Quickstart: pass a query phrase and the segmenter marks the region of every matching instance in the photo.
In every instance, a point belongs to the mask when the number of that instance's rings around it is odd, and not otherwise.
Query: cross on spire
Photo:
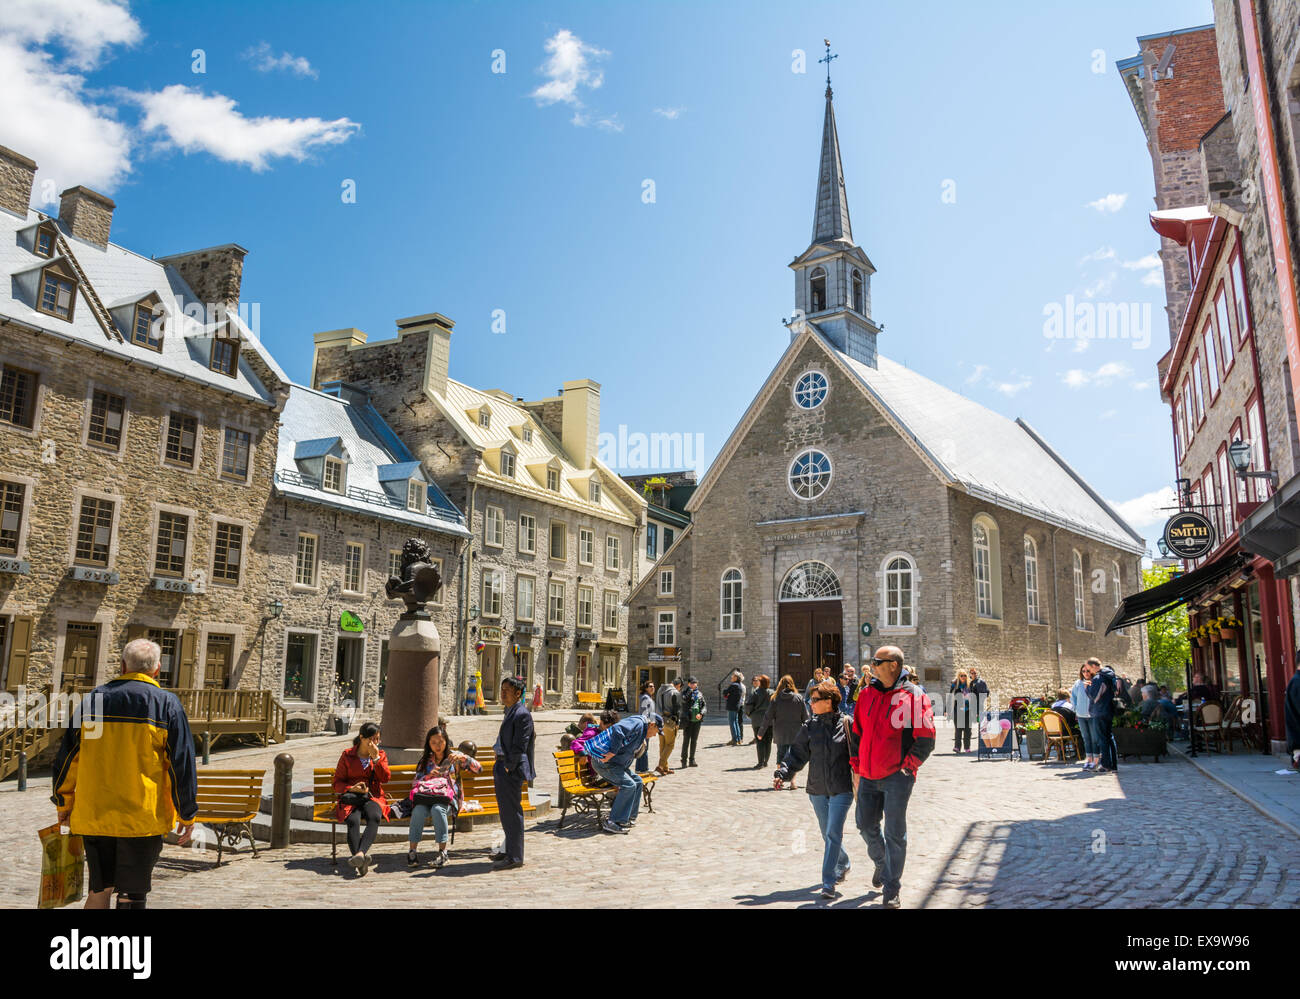
[[[827,67],[827,95],[829,96],[831,92],[830,64],[833,59],[838,58],[838,54],[832,54],[830,51],[830,44],[828,39],[824,39],[826,54],[824,58],[818,60],[819,63],[825,63]]]

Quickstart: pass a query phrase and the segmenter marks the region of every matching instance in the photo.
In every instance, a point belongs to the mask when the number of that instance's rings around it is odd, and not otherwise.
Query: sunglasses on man
[[[871,663],[874,666],[878,666],[885,663],[898,663],[900,660],[891,659],[872,658]]]

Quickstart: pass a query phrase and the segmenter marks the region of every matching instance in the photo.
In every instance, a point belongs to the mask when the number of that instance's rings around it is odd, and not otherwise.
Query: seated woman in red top
[[[348,861],[361,877],[367,872],[369,850],[377,835],[380,821],[389,818],[389,808],[382,786],[392,778],[386,755],[379,747],[380,727],[371,721],[362,725],[352,747],[343,752],[336,768],[333,785],[338,801],[336,812],[338,820],[346,824],[349,848],[353,854]],[[363,818],[365,822],[364,835],[360,827]]]

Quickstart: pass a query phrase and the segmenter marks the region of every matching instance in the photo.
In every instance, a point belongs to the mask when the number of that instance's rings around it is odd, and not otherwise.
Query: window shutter
[[[12,619],[12,635],[8,660],[7,675],[7,686],[11,691],[27,684],[32,640],[34,633],[34,618],[20,616]]]
[[[196,667],[196,655],[198,632],[194,629],[187,629],[182,633],[180,645],[180,664],[176,676],[176,687],[182,689],[191,689],[195,687]]]

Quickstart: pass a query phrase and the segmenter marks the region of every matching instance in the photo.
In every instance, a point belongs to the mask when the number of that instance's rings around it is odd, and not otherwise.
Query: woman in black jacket
[[[772,734],[769,729],[765,735],[759,734],[766,716],[771,709],[772,693],[769,688],[771,678],[762,673],[756,679],[758,685],[753,691],[746,707],[754,730],[757,755],[756,769],[763,769],[769,764],[772,747]]]
[[[953,720],[954,728],[954,753],[959,754],[964,751],[970,752],[972,720],[979,714],[972,685],[967,672],[963,669],[958,671],[956,680],[951,684],[949,694],[950,716]]]
[[[798,691],[790,674],[781,677],[774,697],[757,729],[757,738],[761,740],[766,736],[774,737],[778,760],[784,760],[804,723],[809,718],[808,707],[803,697]],[[788,787],[793,790],[796,786],[792,777]]]
[[[857,752],[857,738],[853,735],[851,721],[839,712],[840,693],[838,685],[832,680],[813,687],[810,698],[813,715],[804,725],[774,775],[774,786],[779,789],[783,781],[790,780],[804,765],[808,765],[807,790],[824,839],[824,852],[822,866],[822,897],[831,899],[838,894],[834,886],[845,879],[851,867],[850,860],[843,848],[843,825],[854,800],[850,758]]]

